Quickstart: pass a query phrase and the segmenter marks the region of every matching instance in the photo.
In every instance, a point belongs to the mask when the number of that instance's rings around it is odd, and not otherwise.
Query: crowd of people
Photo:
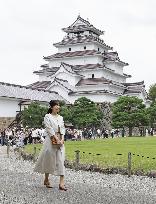
[[[30,144],[43,143],[45,138],[44,133],[44,129],[42,128],[33,128],[29,129],[19,128],[11,128],[13,129],[8,128],[4,130],[0,130],[0,143],[2,146],[7,144],[9,143],[11,145],[21,146],[21,147],[25,145]]]
[[[8,128],[4,130],[0,130],[0,143],[2,146],[7,144],[8,142],[12,145],[23,146],[29,144],[43,143],[45,139],[45,135],[44,133],[45,129],[43,128],[32,128],[28,129],[20,128],[14,128],[10,129]],[[108,131],[107,129],[91,128],[78,129],[70,128],[66,128],[65,139],[66,140],[79,140],[90,139],[105,138],[109,138],[124,137],[125,135],[125,130],[123,129],[111,129],[111,131]],[[153,129],[151,130],[146,129],[145,131],[146,135],[147,136],[155,134],[154,130]]]

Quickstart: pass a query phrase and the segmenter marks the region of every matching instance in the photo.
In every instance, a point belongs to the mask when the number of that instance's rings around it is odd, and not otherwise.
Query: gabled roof
[[[80,75],[74,71],[72,66],[66,63],[62,62],[61,63],[60,67],[63,66],[66,71],[72,74],[80,76],[82,75]]]
[[[97,34],[97,35],[101,35],[104,34],[104,31],[102,31],[96,28],[91,24],[90,23],[90,22],[84,19],[79,15],[74,23],[66,28],[63,28],[62,30],[67,33],[75,32],[86,31],[91,31]]]
[[[73,91],[74,89],[74,87],[69,84],[67,80],[60,79],[56,77],[55,77],[53,82],[52,83],[52,84],[56,82],[70,91]]]
[[[61,67],[62,67],[69,73],[75,76],[82,77],[84,76],[82,75],[80,75],[77,71],[73,69],[73,66],[63,62],[61,62],[60,67],[59,67],[49,74],[49,76],[51,76],[55,75],[53,76],[57,75],[57,70],[58,72]]]
[[[46,60],[57,59],[67,57],[76,57],[89,56],[98,55],[102,56],[102,53],[98,51],[94,50],[87,50],[83,51],[76,51],[72,52],[56,53],[56,54],[45,57],[42,58]]]
[[[16,99],[29,100],[33,101],[48,102],[53,99],[60,100],[64,100],[64,98],[57,93],[58,92],[42,90],[34,88],[32,88],[25,86],[17,85],[8,83],[0,82],[0,97],[12,98]]]
[[[111,47],[105,44],[104,40],[101,39],[92,35],[88,35],[90,36],[86,36],[72,37],[72,38],[68,36],[62,40],[62,41],[58,43],[56,43],[52,44],[56,47],[67,45],[82,44],[86,43],[90,43],[95,42],[100,44],[108,49],[111,49],[112,51],[113,47]]]

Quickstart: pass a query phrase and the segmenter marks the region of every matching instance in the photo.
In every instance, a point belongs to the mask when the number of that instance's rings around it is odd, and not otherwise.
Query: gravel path
[[[50,176],[51,183],[53,184],[53,189],[48,189],[43,186],[43,176],[33,172],[33,168],[34,164],[30,162],[16,159],[12,153],[8,159],[5,153],[7,149],[0,147],[0,204],[43,204],[41,203],[48,204],[103,204],[140,204],[144,203],[149,204],[156,204],[156,179],[152,179],[147,177],[141,177],[133,176],[129,179],[127,176],[119,175],[105,175],[97,173],[93,173],[80,171],[74,171],[67,169],[66,174],[66,186],[68,186],[68,192],[62,192],[58,190],[59,177]]]

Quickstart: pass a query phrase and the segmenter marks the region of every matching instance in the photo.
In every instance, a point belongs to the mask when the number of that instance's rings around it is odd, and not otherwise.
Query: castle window
[[[99,51],[100,51],[99,47],[98,50]]]
[[[86,46],[84,46],[84,50],[86,50]]]
[[[92,78],[94,78],[94,74],[92,74]]]
[[[71,48],[69,48],[69,51],[71,51]]]

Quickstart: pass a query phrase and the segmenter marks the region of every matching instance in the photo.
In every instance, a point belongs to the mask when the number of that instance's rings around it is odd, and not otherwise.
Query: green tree
[[[43,120],[44,116],[47,112],[47,108],[46,107],[42,107],[39,103],[35,102],[33,102],[27,107],[29,108],[24,108],[24,110],[22,112],[22,122],[24,127],[28,126],[29,128],[33,128],[42,127],[43,125]]]
[[[156,100],[156,84],[154,84],[150,86],[149,93],[149,97],[154,103]]]
[[[61,105],[60,115],[64,117],[63,118],[66,124],[66,122],[72,122],[72,116],[71,111],[71,107],[66,106],[66,104],[61,104],[63,105],[59,104]]]
[[[141,126],[146,125],[148,124],[149,118],[147,112],[147,108],[146,110],[144,103],[143,105],[143,100],[136,97],[125,96],[121,96],[113,105],[112,112],[112,126],[115,128],[119,128],[128,127],[129,129],[129,136],[132,136],[132,131],[133,127],[137,127]]]
[[[154,101],[148,109],[149,117],[150,121],[150,125],[151,127],[155,127],[156,123],[156,100],[155,103]]]
[[[98,107],[94,102],[89,99],[85,98],[87,97],[82,97],[78,99],[74,102],[74,104],[72,108],[71,107],[72,122],[74,125],[75,126],[79,128],[90,127],[91,127],[95,126],[99,124],[101,119],[102,119],[102,113]]]

